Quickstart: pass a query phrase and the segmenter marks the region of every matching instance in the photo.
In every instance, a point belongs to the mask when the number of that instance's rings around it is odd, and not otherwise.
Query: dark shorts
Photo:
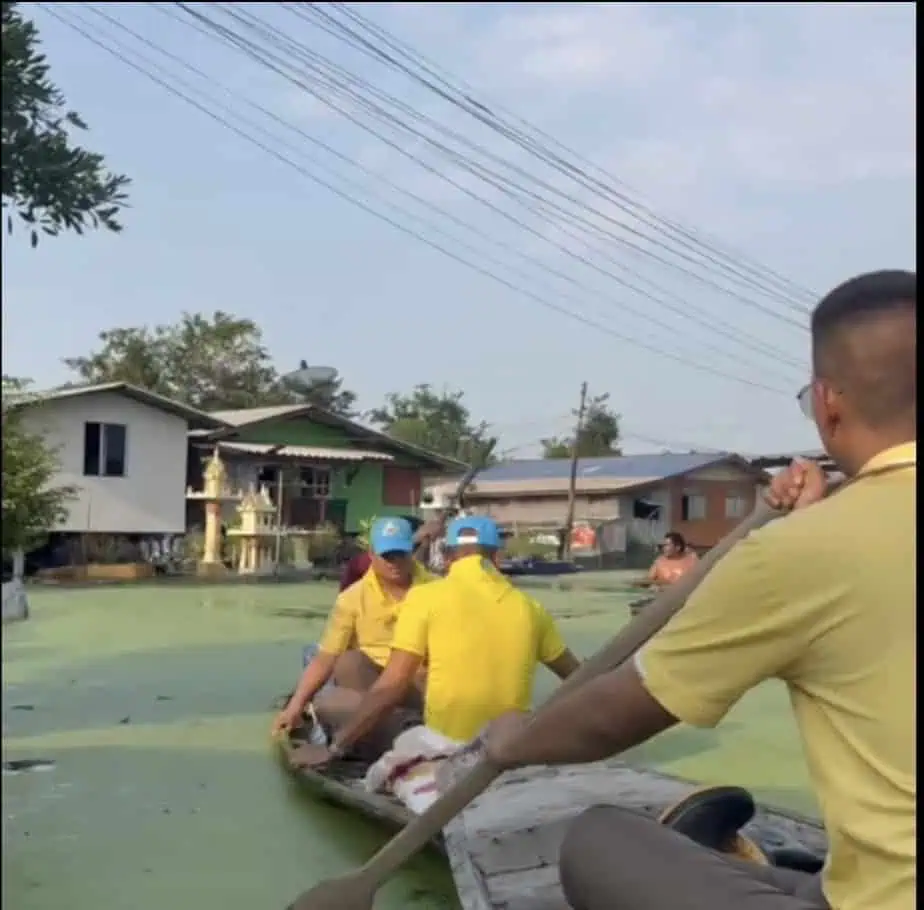
[[[583,813],[572,825],[564,839],[560,859],[561,884],[572,910],[828,910],[819,876],[788,869],[758,865],[716,853],[636,812],[611,806],[598,806]]]

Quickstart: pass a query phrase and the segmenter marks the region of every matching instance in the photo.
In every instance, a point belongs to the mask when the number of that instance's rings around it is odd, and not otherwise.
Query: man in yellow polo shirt
[[[344,724],[328,750],[316,750],[312,764],[321,764],[351,747],[407,696],[422,665],[427,664],[424,718],[428,727],[460,743],[474,738],[489,721],[513,709],[529,709],[535,672],[541,662],[564,680],[579,664],[561,637],[550,615],[497,571],[495,563],[500,546],[499,528],[490,518],[470,517],[455,519],[447,529],[446,544],[450,565],[447,577],[410,591],[398,616],[389,663],[351,719]]]
[[[337,724],[345,712],[354,709],[359,699],[359,694],[372,686],[388,662],[395,623],[402,603],[411,589],[435,578],[413,560],[414,534],[409,522],[400,518],[383,518],[375,521],[370,531],[371,566],[364,576],[339,594],[320,641],[317,654],[305,668],[295,691],[273,725],[274,733],[287,731],[299,725],[306,707],[313,702],[318,715],[325,724]],[[407,706],[420,709],[420,695],[413,689],[406,698]],[[330,680],[336,686],[318,695]]]
[[[825,498],[825,481],[818,467],[798,463],[773,481],[773,502],[794,512],[748,537],[720,561],[684,607],[629,663],[585,683],[531,722],[498,723],[489,739],[488,752],[502,768],[599,760],[632,747],[679,722],[714,727],[745,692],[768,678],[781,679],[788,689],[829,842],[828,858],[820,875],[740,862],[703,848],[693,840],[616,806],[591,809],[574,822],[561,848],[560,873],[566,897],[574,910],[899,910],[915,907],[916,871],[916,274],[882,271],[858,277],[833,290],[812,315],[813,380],[798,396],[805,413],[814,419],[825,448],[849,480],[842,489]]]

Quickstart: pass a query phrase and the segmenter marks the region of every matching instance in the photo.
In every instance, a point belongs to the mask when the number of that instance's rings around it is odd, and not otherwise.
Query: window
[[[126,447],[127,429],[125,425],[93,422],[86,422],[85,427],[84,450],[84,476],[124,477],[126,465]]]
[[[382,499],[383,505],[414,510],[421,502],[421,476],[419,470],[393,465],[384,465],[383,470],[383,490]]]
[[[331,468],[314,466],[300,469],[299,474],[299,481],[301,496],[310,498],[323,499],[329,498],[331,494]]]
[[[737,494],[727,494],[725,501],[725,517],[731,519],[743,518],[746,514],[748,509],[748,503],[745,497]]]
[[[659,504],[647,501],[643,499],[636,499],[632,501],[632,518],[637,520],[654,521],[659,521],[661,518],[661,507]]]
[[[706,500],[704,495],[693,493],[685,493],[681,499],[681,521],[690,521],[705,520],[707,511]]]

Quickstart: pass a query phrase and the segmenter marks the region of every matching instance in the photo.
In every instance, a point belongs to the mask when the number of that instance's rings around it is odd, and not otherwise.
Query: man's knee
[[[599,805],[584,811],[572,823],[565,834],[560,851],[560,876],[562,887],[571,907],[575,910],[596,910],[612,888],[612,856],[620,856],[620,863],[637,871],[637,865],[649,863],[651,829],[658,827],[652,819],[633,810],[610,805]]]
[[[337,686],[361,691],[369,688],[374,684],[381,672],[380,668],[364,653],[356,648],[345,652],[339,656],[335,665],[333,679]]]
[[[562,861],[578,860],[591,848],[597,848],[604,844],[611,845],[618,839],[623,839],[622,834],[626,832],[626,839],[633,840],[631,833],[641,826],[652,825],[652,820],[630,809],[609,805],[598,805],[583,811],[569,826],[561,847]]]

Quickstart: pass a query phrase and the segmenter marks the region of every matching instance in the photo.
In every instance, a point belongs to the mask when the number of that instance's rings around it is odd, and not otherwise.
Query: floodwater
[[[291,688],[299,671],[301,646],[316,638],[335,591],[329,584],[254,587],[104,587],[75,591],[33,590],[31,620],[3,629],[3,761],[36,760],[55,764],[3,776],[3,905],[20,910],[160,910],[169,905],[209,910],[281,909],[306,886],[361,864],[385,839],[376,827],[308,798],[275,763],[268,735],[274,698]],[[809,809],[804,767],[782,691],[768,686],[748,696],[718,731],[676,730],[635,752],[635,760],[695,779],[752,786],[768,802]],[[563,633],[579,653],[588,654],[626,620],[625,595],[586,592],[534,591],[560,620]],[[422,857],[380,892],[379,910],[440,910],[458,907],[446,865],[435,857]],[[553,680],[544,671],[538,686],[539,696],[550,690]]]

